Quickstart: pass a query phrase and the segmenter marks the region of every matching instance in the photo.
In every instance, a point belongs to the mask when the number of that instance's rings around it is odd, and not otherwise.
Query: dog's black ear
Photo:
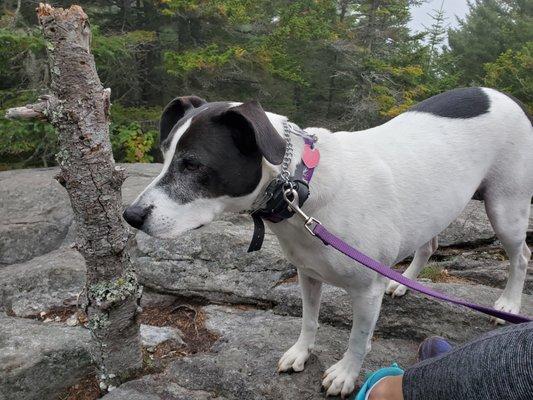
[[[250,154],[259,151],[266,160],[275,165],[281,164],[285,151],[285,142],[271,123],[259,102],[255,101],[251,101],[229,109],[220,116],[219,120],[234,131],[233,138],[238,149],[244,154]]]
[[[163,142],[167,137],[176,123],[182,118],[189,109],[199,107],[204,104],[206,104],[205,100],[199,97],[193,95],[191,96],[187,96],[175,98],[169,103],[168,103],[163,112],[160,119],[160,142]]]

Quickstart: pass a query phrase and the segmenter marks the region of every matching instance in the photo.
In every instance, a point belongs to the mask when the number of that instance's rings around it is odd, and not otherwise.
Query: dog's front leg
[[[281,372],[291,370],[298,372],[303,371],[305,363],[309,357],[315,341],[316,332],[318,328],[318,316],[319,312],[322,283],[319,281],[306,275],[298,270],[298,277],[302,295],[302,323],[300,336],[297,341],[281,358],[278,363],[278,371]]]
[[[352,393],[364,359],[371,347],[371,340],[380,309],[383,296],[383,291],[385,287],[385,282],[374,283],[369,289],[363,292],[349,292],[352,299],[353,313],[353,323],[348,348],[342,359],[332,366],[325,372],[322,384],[327,390],[327,396],[331,396],[340,395],[344,398]]]

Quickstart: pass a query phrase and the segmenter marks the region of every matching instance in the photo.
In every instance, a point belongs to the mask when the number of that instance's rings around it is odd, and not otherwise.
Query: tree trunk
[[[137,316],[139,310],[140,288],[132,270],[126,246],[130,234],[122,219],[121,185],[125,178],[125,170],[115,166],[109,136],[109,122],[110,90],[103,88],[97,74],[93,57],[90,51],[91,32],[87,16],[79,6],[73,6],[66,10],[40,4],[38,11],[38,16],[47,45],[51,76],[51,87],[52,95],[42,98],[40,103],[8,110],[7,117],[47,119],[57,130],[61,149],[56,156],[61,169],[57,179],[67,190],[74,213],[74,220],[77,228],[76,247],[85,258],[87,270],[86,297],[85,309],[88,319],[88,325],[94,340],[93,356],[98,369],[102,390],[125,379],[142,366],[142,358],[139,327]]]
[[[123,18],[122,25],[122,30],[123,32],[127,29],[125,28],[130,25],[131,21],[131,12],[132,14],[131,0],[122,0],[122,6],[121,4],[122,10],[122,14]]]
[[[377,18],[376,14],[378,9],[380,5],[380,0],[372,0],[369,11],[368,17],[367,38],[366,36],[368,52],[372,52],[373,46],[376,39],[377,33]]]
[[[17,23],[20,15],[21,5],[21,0],[17,0],[17,4],[16,9],[13,16],[12,20],[11,25],[12,28],[16,28]]]

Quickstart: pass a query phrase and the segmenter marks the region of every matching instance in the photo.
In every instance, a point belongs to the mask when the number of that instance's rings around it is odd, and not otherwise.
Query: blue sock
[[[366,400],[368,395],[374,386],[382,379],[389,376],[394,376],[403,375],[404,372],[395,362],[392,366],[380,369],[373,373],[369,375],[364,384],[353,400]]]

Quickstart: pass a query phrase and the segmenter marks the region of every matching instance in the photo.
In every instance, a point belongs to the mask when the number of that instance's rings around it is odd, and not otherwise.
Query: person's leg
[[[509,400],[530,400],[533,392],[533,322],[510,326],[493,331],[473,341],[459,347],[439,357],[419,363],[406,370],[402,380],[404,400],[430,399],[435,400],[484,400],[488,399]]]
[[[368,400],[404,400],[402,388],[403,382],[403,374],[398,376],[389,376],[384,378],[375,385],[372,389],[368,396]]]
[[[530,400],[533,392],[533,322],[498,329],[442,355],[419,363],[406,370],[404,375],[396,376],[388,376],[376,383],[364,398],[368,400],[420,400],[424,399],[439,400],[484,400],[488,399],[509,400]]]

